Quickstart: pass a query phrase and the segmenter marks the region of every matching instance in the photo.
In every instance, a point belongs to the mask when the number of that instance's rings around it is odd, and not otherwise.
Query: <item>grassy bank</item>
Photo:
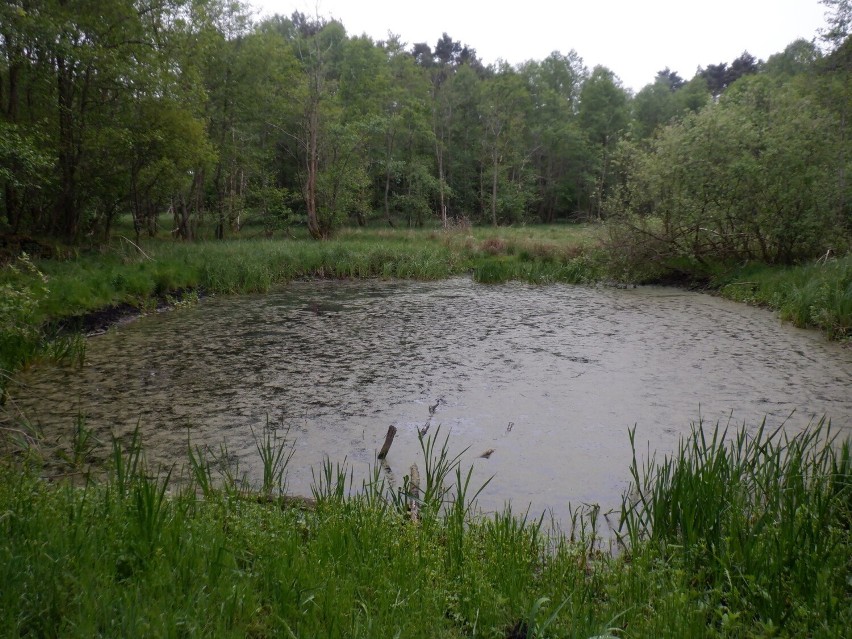
[[[263,292],[277,284],[304,277],[339,278],[391,278],[438,279],[469,273],[478,279],[491,281],[499,271],[499,280],[524,279],[531,281],[579,281],[597,279],[596,264],[586,257],[586,250],[594,244],[596,229],[590,226],[495,230],[463,229],[446,232],[430,230],[342,230],[335,239],[321,243],[308,239],[256,239],[181,243],[165,240],[149,240],[140,248],[121,238],[69,260],[46,260],[35,263],[50,283],[47,294],[40,295],[33,316],[38,323],[126,303],[143,309],[157,298],[181,289],[201,289],[209,293]],[[33,274],[22,268],[17,275],[6,270],[0,281],[31,287]]]
[[[0,283],[10,301],[4,307],[25,304],[27,308],[16,319],[38,326],[124,304],[142,311],[190,289],[215,294],[268,291],[273,286],[298,278],[365,278],[440,279],[456,275],[470,275],[477,281],[488,283],[519,280],[537,283],[559,282],[576,283],[615,280],[631,282],[631,276],[604,252],[602,227],[592,224],[503,228],[483,227],[442,230],[342,229],[332,241],[318,242],[305,238],[267,239],[260,238],[182,243],[160,239],[147,240],[140,248],[120,236],[112,242],[61,260],[32,260],[30,264],[5,266],[0,272]],[[783,318],[800,326],[820,328],[837,340],[848,336],[852,325],[852,256],[846,256],[796,267],[770,267],[756,263],[734,268],[717,265],[708,274],[709,286],[730,299],[763,305],[778,310]],[[33,271],[33,264],[44,277]]]
[[[72,331],[84,327],[86,315],[101,314],[106,325],[120,313],[149,310],[203,294],[225,294],[268,291],[272,287],[300,277],[438,279],[470,273],[477,281],[492,282],[520,279],[532,282],[589,282],[599,278],[600,261],[589,256],[589,249],[596,244],[598,228],[589,226],[564,226],[487,230],[462,228],[447,232],[436,230],[343,229],[333,241],[318,242],[305,238],[266,239],[261,238],[181,243],[165,239],[149,239],[140,247],[119,234],[111,243],[86,250],[77,250],[65,259],[33,260],[25,255],[0,270],[0,394],[11,373],[41,358],[80,360],[84,343]]]
[[[267,482],[251,493],[195,449],[184,472],[156,472],[145,466],[138,440],[113,444],[112,464],[106,479],[81,486],[38,479],[38,467],[0,465],[0,636],[260,637],[840,637],[852,626],[852,470],[848,444],[829,446],[825,427],[788,440],[779,434],[741,432],[723,443],[722,433],[697,427],[678,452],[661,462],[634,459],[634,486],[626,493],[623,517],[626,548],[615,555],[599,551],[578,519],[575,537],[545,533],[540,523],[504,513],[475,517],[468,477],[434,440],[424,442],[423,480],[418,496],[382,485],[380,472],[361,491],[347,491],[345,471],[319,468],[312,507],[282,505],[277,498],[283,467],[274,453],[287,443],[261,435],[258,450],[265,463]],[[419,516],[413,519],[406,503],[417,503]]]
[[[847,256],[797,267],[772,267],[756,264],[737,269],[716,281],[720,294],[730,299],[764,306],[778,310],[780,317],[800,327],[813,327],[821,329],[829,338],[843,340],[852,338],[852,254]]]
[[[630,279],[617,257],[606,253],[601,242],[603,230],[598,224],[530,227],[395,230],[389,229],[342,229],[334,240],[319,243],[306,238],[265,239],[261,238],[181,243],[166,239],[148,239],[140,247],[119,234],[111,243],[86,250],[57,251],[67,259],[35,260],[21,258],[0,270],[0,394],[10,374],[40,358],[80,360],[84,344],[72,331],[87,326],[81,318],[102,312],[101,324],[107,324],[121,313],[150,310],[163,304],[196,299],[199,294],[224,294],[264,291],[298,277],[438,279],[465,274],[484,284],[518,280],[539,283],[561,282],[574,283]],[[818,327],[833,339],[848,339],[852,322],[852,257],[847,256],[816,264],[782,269],[758,266],[724,270],[711,284],[729,298],[769,306],[799,326]]]

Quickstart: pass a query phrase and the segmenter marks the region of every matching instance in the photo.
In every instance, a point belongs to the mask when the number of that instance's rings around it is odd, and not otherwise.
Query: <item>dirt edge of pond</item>
[[[91,336],[100,334],[112,327],[124,323],[133,321],[148,314],[170,310],[180,305],[203,299],[209,296],[202,288],[182,288],[155,296],[139,304],[123,302],[87,312],[58,319],[48,323],[49,333],[58,334],[66,334],[80,333],[86,336]]]

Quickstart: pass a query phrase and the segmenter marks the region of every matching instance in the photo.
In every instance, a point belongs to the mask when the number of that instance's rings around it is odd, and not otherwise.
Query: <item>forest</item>
[[[623,87],[614,69],[587,67],[574,49],[516,65],[482,63],[473,47],[444,34],[434,43],[405,43],[391,34],[384,42],[349,34],[340,22],[299,13],[256,20],[249,4],[230,0],[109,0],[102,2],[16,0],[0,7],[0,227],[6,235],[50,237],[73,243],[108,239],[119,216],[131,214],[136,241],[161,232],[192,241],[201,225],[214,225],[216,238],[236,236],[249,216],[270,234],[296,226],[306,227],[313,238],[327,238],[343,225],[415,226],[464,222],[497,225],[598,220],[614,222],[613,242],[632,261],[756,260],[783,265],[847,250],[851,231],[848,124],[852,59],[848,1],[827,0],[827,25],[818,41],[798,40],[763,62],[746,52],[731,62],[709,62],[689,80],[667,67],[635,95]]]

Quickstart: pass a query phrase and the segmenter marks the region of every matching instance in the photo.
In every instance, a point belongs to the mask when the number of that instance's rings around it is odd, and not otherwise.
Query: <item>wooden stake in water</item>
[[[388,453],[393,441],[397,431],[396,427],[392,424],[388,429],[386,436],[385,441],[378,455],[379,460],[385,459]]]

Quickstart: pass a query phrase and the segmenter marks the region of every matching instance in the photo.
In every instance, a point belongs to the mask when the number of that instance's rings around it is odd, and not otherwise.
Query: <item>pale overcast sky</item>
[[[420,0],[413,2],[402,0],[248,0],[263,16],[277,13],[287,16],[296,10],[312,15],[338,18],[351,36],[366,33],[375,40],[386,40],[389,30],[409,45],[425,41],[432,47],[445,31],[451,38],[473,47],[486,64],[502,59],[514,65],[531,59],[540,60],[556,49],[564,54],[575,48],[589,68],[601,63],[615,72],[627,87],[637,90],[654,79],[656,72],[667,66],[689,80],[699,66],[731,61],[745,50],[763,60],[798,38],[813,39],[824,24],[825,7],[816,0],[530,0],[509,3],[504,0]]]

